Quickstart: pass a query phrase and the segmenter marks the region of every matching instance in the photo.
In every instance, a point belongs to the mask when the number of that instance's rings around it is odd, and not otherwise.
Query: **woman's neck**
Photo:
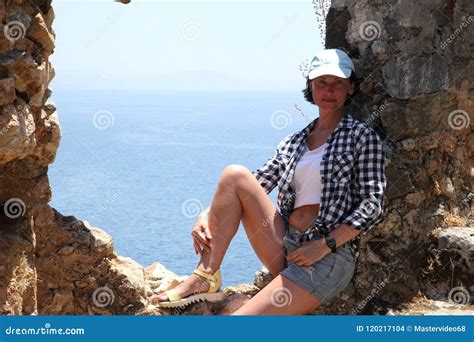
[[[334,111],[320,111],[319,116],[319,118],[316,127],[320,130],[334,130],[344,115],[344,114],[343,110],[340,110],[336,112]]]

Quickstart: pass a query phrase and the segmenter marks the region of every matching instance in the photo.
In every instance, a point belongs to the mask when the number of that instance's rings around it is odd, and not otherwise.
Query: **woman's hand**
[[[193,227],[191,234],[193,238],[193,242],[196,254],[200,254],[204,251],[210,253],[212,246],[212,242],[211,244],[212,237],[209,229],[207,211],[205,211],[204,214],[201,214],[196,221]]]
[[[287,257],[287,259],[295,263],[299,266],[309,266],[318,261],[331,252],[331,249],[327,246],[324,238],[316,240],[308,241],[303,242],[302,246],[291,253]]]

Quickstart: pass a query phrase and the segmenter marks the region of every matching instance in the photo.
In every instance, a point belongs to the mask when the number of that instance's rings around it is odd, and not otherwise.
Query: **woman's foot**
[[[182,298],[186,298],[190,295],[209,291],[210,285],[209,280],[202,277],[198,275],[193,273],[181,283],[177,285],[177,286],[173,288]],[[169,301],[169,299],[165,292],[155,297],[158,302]]]

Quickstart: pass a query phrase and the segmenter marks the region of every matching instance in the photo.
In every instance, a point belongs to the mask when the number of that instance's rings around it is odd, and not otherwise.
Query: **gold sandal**
[[[188,297],[183,298],[179,295],[175,289],[171,289],[164,292],[168,297],[169,301],[164,301],[158,302],[158,306],[166,308],[181,307],[188,305],[195,302],[204,301],[214,302],[223,300],[224,296],[223,292],[218,292],[222,284],[221,273],[219,268],[213,275],[209,273],[196,269],[192,272],[209,280],[210,283],[209,290],[206,292],[189,295]]]

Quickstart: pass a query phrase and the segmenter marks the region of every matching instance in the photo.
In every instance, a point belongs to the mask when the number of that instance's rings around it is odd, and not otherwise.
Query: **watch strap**
[[[335,239],[327,235],[325,237],[326,245],[330,248],[332,252],[336,252],[337,248]]]

